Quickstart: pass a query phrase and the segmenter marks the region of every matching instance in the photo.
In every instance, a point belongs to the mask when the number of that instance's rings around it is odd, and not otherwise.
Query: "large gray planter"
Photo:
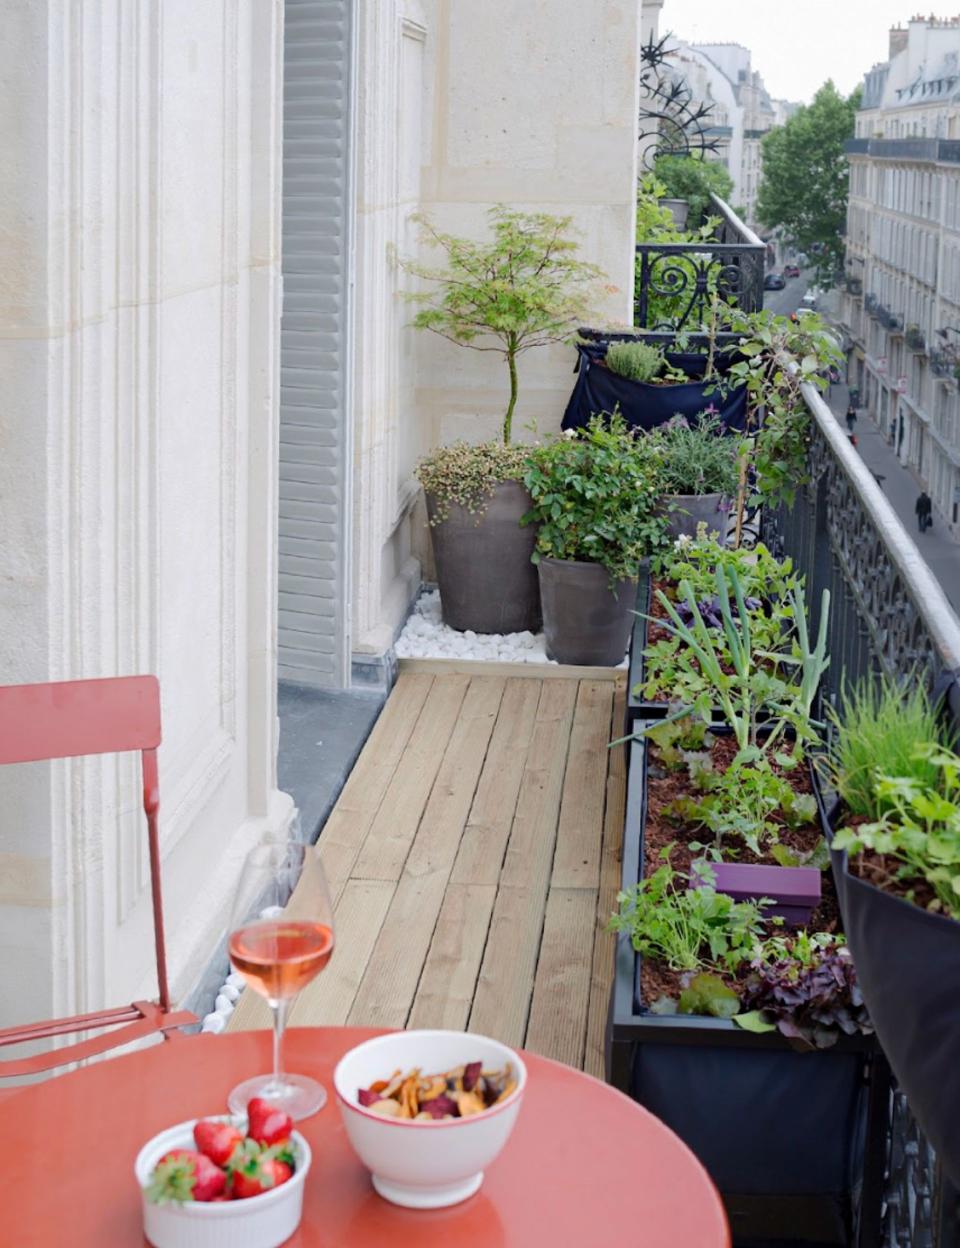
[[[728,512],[722,508],[724,497],[720,492],[711,494],[691,495],[676,494],[663,496],[663,505],[668,514],[667,533],[670,538],[675,540],[682,535],[696,536],[698,523],[706,522],[708,533],[715,531],[719,533],[721,542],[725,536],[728,523]]]
[[[597,666],[616,666],[624,659],[631,631],[636,594],[636,580],[623,579],[611,590],[609,574],[602,565],[592,562],[563,561],[545,558],[538,565],[547,657],[563,664]]]
[[[536,525],[520,526],[520,520],[533,504],[529,494],[521,482],[507,481],[499,483],[480,518],[453,502],[445,519],[430,527],[444,622],[455,630],[485,633],[538,632],[541,623],[540,596],[536,568],[531,561],[536,539]],[[437,514],[436,499],[428,492],[425,497],[431,522]]]

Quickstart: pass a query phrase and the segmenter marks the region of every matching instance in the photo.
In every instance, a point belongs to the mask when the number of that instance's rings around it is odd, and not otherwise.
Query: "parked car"
[[[819,292],[811,287],[803,295],[800,302],[800,308],[811,309],[816,309],[818,296]]]
[[[795,264],[789,264],[784,266],[784,277],[790,279],[799,278],[801,274],[801,271],[799,266]]]
[[[786,282],[782,273],[770,272],[764,279],[764,290],[785,290]]]

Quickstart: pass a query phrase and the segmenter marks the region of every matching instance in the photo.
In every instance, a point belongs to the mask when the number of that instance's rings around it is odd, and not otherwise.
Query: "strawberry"
[[[244,1199],[259,1195],[289,1180],[293,1172],[291,1165],[277,1156],[274,1149],[261,1150],[249,1137],[244,1143],[243,1150],[235,1154],[230,1167],[232,1196],[238,1199]]]
[[[247,1136],[261,1144],[270,1146],[289,1138],[293,1129],[293,1120],[289,1115],[263,1098],[255,1097],[247,1104],[248,1122]]]
[[[198,1150],[207,1156],[219,1167],[226,1167],[235,1149],[243,1140],[243,1133],[231,1124],[217,1121],[201,1120],[194,1125],[194,1137]]]
[[[153,1203],[161,1203],[195,1201],[208,1202],[222,1195],[225,1189],[227,1176],[211,1159],[200,1152],[187,1149],[174,1149],[165,1154],[155,1167],[146,1190],[147,1198]]]

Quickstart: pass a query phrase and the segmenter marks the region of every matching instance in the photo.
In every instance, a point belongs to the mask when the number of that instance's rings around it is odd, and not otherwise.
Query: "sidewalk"
[[[857,449],[867,467],[876,475],[883,475],[881,487],[910,535],[915,540],[922,555],[941,584],[955,611],[960,612],[960,546],[949,537],[943,520],[938,513],[934,513],[933,526],[923,534],[918,533],[917,517],[914,508],[921,489],[910,471],[901,465],[893,449],[887,445],[879,429],[864,409],[860,409],[854,431],[857,441]],[[827,397],[829,405],[846,431],[845,415],[849,399],[848,387],[836,383]]]

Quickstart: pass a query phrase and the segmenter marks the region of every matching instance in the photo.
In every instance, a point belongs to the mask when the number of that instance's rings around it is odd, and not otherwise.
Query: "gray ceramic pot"
[[[617,583],[615,593],[610,587],[609,573],[602,565],[592,562],[563,561],[545,558],[538,564],[547,656],[563,664],[591,666],[615,666],[624,660],[633,623],[637,584],[636,580],[624,579]]]
[[[684,229],[686,225],[689,214],[689,202],[683,199],[673,198],[662,198],[657,202],[661,208],[667,208],[670,210],[674,224],[679,229]]]
[[[682,535],[696,536],[698,523],[706,522],[708,533],[717,531],[722,541],[726,533],[728,522],[728,512],[720,509],[724,496],[719,493],[697,495],[687,495],[677,494],[663,496],[663,506],[668,514],[667,535],[674,540]]]
[[[541,620],[539,585],[535,566],[531,561],[536,538],[536,525],[520,526],[520,519],[532,506],[530,495],[520,482],[508,481],[499,483],[481,518],[471,514],[457,503],[451,503],[446,518],[430,527],[444,622],[455,630],[485,633],[539,632]],[[427,492],[426,501],[431,522],[436,514],[436,499]]]

